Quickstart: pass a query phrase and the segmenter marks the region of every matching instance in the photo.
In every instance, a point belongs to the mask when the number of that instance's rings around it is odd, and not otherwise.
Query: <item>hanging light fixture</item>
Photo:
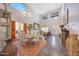
[[[31,13],[27,11],[26,11],[24,12],[23,13],[24,17],[30,17],[31,15]]]
[[[28,6],[23,3],[11,3],[10,6],[11,7],[21,12],[24,17],[30,17],[31,15],[31,14],[28,9]]]

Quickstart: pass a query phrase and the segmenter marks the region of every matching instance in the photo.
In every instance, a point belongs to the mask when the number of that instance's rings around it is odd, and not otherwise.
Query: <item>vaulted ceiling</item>
[[[36,13],[38,14],[42,14],[49,11],[56,9],[63,5],[63,3],[29,3],[25,4],[29,6],[28,7]]]
[[[8,8],[9,8],[9,10],[13,13],[13,16],[12,17],[21,21],[22,22],[23,21],[23,22],[26,21],[26,22],[39,22],[39,15],[44,13],[59,8],[60,6],[62,6],[61,2],[60,4],[59,3],[24,3],[26,5],[26,8],[27,8],[26,10],[28,10],[30,13],[32,15],[30,17],[27,18],[27,17],[24,17],[22,12],[22,13],[15,9],[11,8],[10,4],[8,4]],[[17,7],[17,6],[16,6]],[[24,20],[24,21],[23,20]]]

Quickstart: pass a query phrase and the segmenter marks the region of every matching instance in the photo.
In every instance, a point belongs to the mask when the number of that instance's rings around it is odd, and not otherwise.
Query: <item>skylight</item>
[[[25,4],[21,3],[11,3],[10,6],[15,9],[21,12],[24,12],[27,8],[27,6]]]

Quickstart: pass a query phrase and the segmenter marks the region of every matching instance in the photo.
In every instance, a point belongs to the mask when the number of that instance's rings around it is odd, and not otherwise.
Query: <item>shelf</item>
[[[11,31],[10,33],[11,26],[10,28],[11,23],[10,25],[11,21],[11,18],[10,20],[11,16],[7,14],[9,13],[8,12],[3,10],[1,17],[2,16],[1,18],[0,16],[0,49],[2,49],[3,48],[5,44],[5,39],[6,41],[9,37],[10,39],[10,35]],[[9,17],[7,18],[2,18],[4,17]]]
[[[10,26],[10,23],[1,23],[0,21],[0,26]]]

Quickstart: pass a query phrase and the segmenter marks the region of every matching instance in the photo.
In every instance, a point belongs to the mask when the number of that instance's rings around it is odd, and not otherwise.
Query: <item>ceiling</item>
[[[18,10],[16,10],[10,7],[10,4],[8,4],[8,9],[9,9],[9,11],[11,11],[13,13],[13,16],[12,16],[14,19],[21,21],[21,22],[23,21],[23,22],[26,21],[26,22],[39,22],[39,15],[52,10],[54,10],[60,7],[60,6],[62,6],[62,3],[59,4],[59,3],[24,3],[26,6],[29,12],[31,13],[31,17],[27,18],[23,16],[22,13],[19,12]],[[24,20],[24,21],[23,20]]]
[[[63,3],[27,3],[29,9],[33,10],[34,12],[38,14],[42,14],[49,11],[54,10],[60,7],[60,5],[61,7]]]

